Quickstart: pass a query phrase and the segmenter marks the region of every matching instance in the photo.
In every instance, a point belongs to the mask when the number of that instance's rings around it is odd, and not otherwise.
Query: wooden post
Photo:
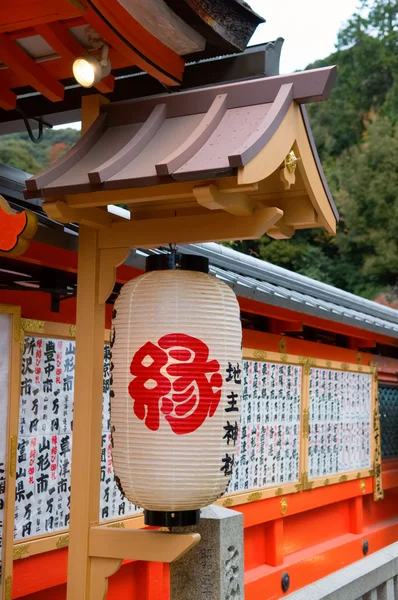
[[[364,522],[363,505],[363,497],[359,496],[349,500],[349,532],[355,534],[361,534],[363,531]]]
[[[100,261],[100,253],[98,249],[98,234],[96,230],[81,226],[79,232],[78,277],[76,336],[76,367],[71,485],[71,513],[69,547],[67,600],[89,600],[90,570],[89,543],[90,525],[98,523],[99,515],[101,435],[102,431],[102,401],[105,304],[99,300]]]
[[[89,553],[90,525],[98,523],[100,496],[100,465],[102,422],[103,350],[104,344],[105,312],[105,301],[100,296],[100,252],[98,248],[98,231],[81,224],[79,231],[78,260],[78,277],[76,333],[75,389],[71,478],[71,509],[68,566],[67,600],[90,600],[90,560]],[[84,133],[99,114],[101,104],[107,101],[103,96],[97,95],[82,98],[82,132]]]
[[[282,518],[276,519],[266,524],[267,541],[266,554],[266,564],[267,564],[273,567],[281,566],[284,560],[283,543],[283,520]]]

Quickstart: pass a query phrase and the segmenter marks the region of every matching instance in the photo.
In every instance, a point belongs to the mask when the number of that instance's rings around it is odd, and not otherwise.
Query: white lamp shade
[[[242,337],[239,306],[235,295],[225,283],[205,273],[185,270],[150,271],[124,285],[115,304],[113,324],[111,414],[113,437],[113,461],[116,475],[127,498],[144,509],[152,511],[192,511],[211,504],[225,492],[231,477],[238,433],[241,387],[241,351]]]

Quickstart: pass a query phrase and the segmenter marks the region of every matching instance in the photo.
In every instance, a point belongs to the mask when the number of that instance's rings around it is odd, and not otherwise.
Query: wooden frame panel
[[[54,322],[22,318],[18,324],[18,332],[20,344],[18,344],[19,362],[19,368],[17,374],[17,396],[16,400],[18,409],[18,413],[16,417],[16,450],[18,442],[18,423],[20,396],[20,368],[22,353],[24,336],[39,336],[45,338],[55,338],[67,340],[74,340],[76,336],[76,325],[72,324]],[[37,536],[32,536],[24,540],[20,540],[14,541],[13,560],[24,558],[45,552],[63,548],[68,546],[69,540],[68,528],[54,533],[44,534]],[[127,517],[123,520],[117,520],[109,521],[99,526],[128,527],[136,528],[143,525],[143,517],[138,514],[138,521],[136,517]],[[110,329],[104,329],[104,344],[109,343],[110,339]],[[14,524],[14,502],[13,504],[12,521]],[[9,307],[18,310],[19,312],[19,307]],[[135,519],[134,524],[131,522]]]
[[[282,343],[279,353],[247,348],[243,348],[243,359],[282,364],[289,364],[302,367],[301,398],[300,443],[299,465],[300,469],[300,481],[283,485],[278,485],[229,494],[220,499],[217,504],[228,507],[241,505],[269,498],[284,496],[325,486],[324,477],[308,481],[308,434],[309,396],[309,380],[311,367],[317,367],[338,370],[345,370],[375,374],[375,367],[364,366],[356,364],[341,363],[334,361],[284,354],[285,348]],[[22,540],[15,541],[13,556],[14,560],[28,557],[66,547],[69,543],[69,536],[68,529],[51,534],[28,538],[28,541]],[[76,326],[69,324],[27,319],[21,319],[21,335],[39,335],[43,337],[54,337],[64,339],[74,339],[76,332]],[[121,519],[110,520],[99,527],[108,527],[140,529],[144,527],[143,514],[139,514]],[[355,471],[329,477],[329,485],[336,483],[374,476],[374,468],[359,473]],[[104,342],[109,342],[110,331],[105,329]],[[376,375],[373,380],[373,390],[377,389]],[[370,453],[374,456],[374,441]],[[18,388],[18,406],[19,404],[19,386]]]
[[[365,366],[358,364],[340,363],[333,361],[329,361],[312,359],[308,359],[308,372],[307,376],[309,380],[312,367],[343,372],[360,373],[364,373],[372,375],[372,390],[370,422],[371,424],[371,439],[370,456],[371,463],[370,468],[360,470],[356,469],[336,474],[313,478],[307,481],[309,489],[331,485],[357,479],[362,479],[367,477],[374,476],[374,464],[372,464],[372,456],[374,462],[375,453],[374,430],[375,417],[374,413],[375,409],[375,399],[376,395],[375,378],[375,366]],[[308,409],[310,408],[309,403],[309,395],[308,398]]]
[[[303,440],[303,425],[305,417],[303,410],[303,391],[305,384],[305,369],[302,368],[301,382],[300,433],[299,468],[300,480],[295,482],[281,485],[269,486],[249,490],[246,492],[239,492],[228,494],[215,503],[226,507],[230,507],[265,499],[300,492],[301,488],[302,473],[304,472],[306,464],[305,448],[305,444]],[[304,366],[301,357],[282,353],[268,352],[262,350],[243,348],[242,356],[243,360],[252,360],[260,362],[265,362],[281,364],[289,364],[295,366]]]
[[[21,353],[20,348],[21,335],[20,324],[20,308],[16,306],[0,305],[0,314],[10,316],[9,356],[8,371],[8,403],[6,432],[5,479],[4,515],[2,537],[2,575],[0,581],[0,600],[11,600],[13,559],[12,552],[14,533],[14,516],[16,473],[16,459],[18,432]]]
[[[351,363],[342,363],[335,361],[284,354],[284,344],[281,344],[281,354],[253,349],[243,349],[243,360],[257,360],[261,362],[272,362],[282,364],[302,365],[302,378],[300,450],[299,462],[300,466],[300,481],[296,484],[292,484],[254,489],[244,493],[239,492],[227,495],[218,501],[217,504],[230,507],[265,499],[309,490],[356,479],[360,480],[362,494],[366,491],[366,485],[363,479],[370,477],[375,477],[375,500],[377,487],[382,490],[381,453],[377,470],[376,461],[376,446],[374,425],[377,421],[375,401],[377,396],[377,375],[375,365],[369,366]],[[355,470],[326,477],[320,477],[309,480],[308,473],[308,448],[310,372],[312,367],[342,371],[348,371],[358,373],[367,373],[373,375],[372,384],[371,428],[372,434],[370,455],[374,458],[374,462],[369,469],[359,471]],[[383,496],[379,493],[379,499]]]

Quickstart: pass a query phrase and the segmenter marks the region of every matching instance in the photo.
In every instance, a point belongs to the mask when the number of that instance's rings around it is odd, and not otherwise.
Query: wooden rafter
[[[294,98],[293,87],[293,83],[284,83],[281,87],[271,107],[259,125],[245,141],[241,147],[233,151],[236,153],[229,156],[229,161],[231,166],[240,168],[249,163],[268,143],[280,126],[288,112]]]
[[[62,57],[68,59],[68,63],[70,67],[70,77],[72,74],[72,65],[75,58],[86,55],[87,51],[74,37],[69,30],[65,29],[60,22],[54,22],[52,23],[42,24],[35,27],[36,33],[40,35],[54,50],[58,54]],[[113,91],[114,87],[114,77],[109,75],[98,83],[95,87],[103,93],[108,93]]]
[[[87,20],[108,44],[114,47],[117,51],[128,59],[130,63],[136,65],[143,70],[165,84],[174,86],[179,84],[181,80],[185,64],[184,60],[157,40],[137,22],[131,18],[135,23],[133,30],[135,38],[139,31],[144,30],[148,39],[145,52],[137,52],[132,45],[128,44],[112,30],[93,8],[89,8],[83,15]],[[156,63],[157,56],[152,59],[153,49],[159,45],[163,47],[164,53],[163,59]],[[170,65],[170,72],[167,72],[163,67],[166,57],[170,57],[173,54],[174,64]]]
[[[122,147],[113,157],[90,172],[88,174],[89,178],[92,183],[100,183],[118,172],[126,166],[145,148],[152,139],[164,121],[166,116],[166,106],[163,104],[159,104],[153,110],[151,114],[133,138]]]
[[[0,108],[7,110],[13,109],[16,105],[16,101],[17,97],[15,93],[11,91],[8,87],[4,85],[4,82],[2,82],[2,78],[0,78]]]
[[[72,65],[70,60],[66,58],[57,58],[57,59],[45,61],[40,64],[41,68],[51,77],[58,80],[58,81],[72,77]],[[15,72],[10,69],[0,69],[1,90],[4,87],[8,87],[8,89],[14,89],[26,85],[26,82],[19,72]],[[112,66],[112,69],[116,69],[128,67],[130,64],[129,60],[124,57],[112,48],[111,47],[108,56]],[[101,81],[106,81],[106,77],[105,79]]]
[[[159,175],[168,175],[182,166],[195,155],[204,144],[212,135],[220,123],[227,110],[227,94],[219,94],[214,100],[209,109],[205,114],[201,121],[188,138],[184,141],[182,145],[172,152],[169,156],[165,157],[161,163],[156,164],[156,170]]]
[[[58,101],[63,99],[64,95],[64,87],[61,83],[51,76],[38,64],[25,53],[17,44],[12,41],[4,34],[0,34],[0,58],[9,68],[18,73],[24,81],[33,87],[49,99],[53,101]]]
[[[21,1],[13,2],[0,2],[0,32],[6,32],[20,30],[22,23],[25,28],[34,26],[40,23],[62,20],[67,20],[81,15],[81,11],[71,2],[63,0],[51,0],[51,2],[37,0],[34,2],[25,2]]]
[[[34,25],[29,27],[24,27],[23,29],[19,29],[11,31],[7,34],[10,40],[18,40],[22,39],[36,35],[36,30]],[[60,21],[54,21],[60,23],[63,29],[67,30],[75,27],[84,26],[87,24],[83,17],[75,17]],[[36,24],[36,26],[42,23],[48,23],[45,21],[41,21]]]
[[[61,23],[57,22],[48,23],[37,25],[35,28],[36,33],[43,37],[48,44],[61,56],[72,60],[81,55],[86,53],[84,48],[73,36],[68,30],[65,30]]]
[[[299,321],[291,321],[276,319],[269,319],[269,331],[270,333],[279,335],[292,332],[297,333],[303,331],[303,323]]]

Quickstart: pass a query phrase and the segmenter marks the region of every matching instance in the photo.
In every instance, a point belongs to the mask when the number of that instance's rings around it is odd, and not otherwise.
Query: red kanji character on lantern
[[[134,377],[129,386],[129,392],[134,401],[134,411],[139,420],[144,420],[147,427],[154,431],[159,429],[161,413],[164,415],[174,433],[179,434],[188,434],[198,429],[207,418],[214,415],[219,404],[221,396],[222,378],[218,361],[209,359],[209,347],[199,339],[183,334],[169,334],[158,340],[158,346],[149,341],[137,351],[133,358],[130,368],[131,373]]]

